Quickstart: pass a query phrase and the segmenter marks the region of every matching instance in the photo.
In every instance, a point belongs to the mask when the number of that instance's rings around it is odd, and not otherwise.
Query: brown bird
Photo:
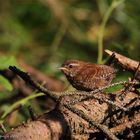
[[[115,76],[117,71],[117,70],[110,66],[105,65],[93,64],[93,63],[76,60],[69,60],[65,62],[60,69],[65,75],[68,80],[72,85],[74,87],[78,90],[88,91],[92,91],[96,89],[98,89],[105,86],[108,86],[111,82]]]

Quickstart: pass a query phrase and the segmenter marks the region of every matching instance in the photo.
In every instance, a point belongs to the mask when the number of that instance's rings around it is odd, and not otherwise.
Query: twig
[[[129,111],[129,109],[127,109],[127,108],[120,105],[118,105],[112,101],[102,97],[101,97],[97,95],[97,97],[96,94],[93,95],[86,97],[79,98],[74,100],[68,103],[72,105],[79,103],[80,102],[86,101],[90,99],[95,99],[99,101],[104,102],[108,104],[119,108],[120,109],[124,111]]]
[[[133,76],[132,80],[133,82],[135,78],[136,79],[140,66],[140,61],[139,63]]]
[[[6,132],[6,128],[4,127],[3,122],[0,122],[0,129],[5,133]]]
[[[115,52],[115,58],[113,59],[117,60],[117,64],[118,62],[124,69],[132,72],[135,73],[136,71],[137,70],[137,74],[138,75],[134,78],[140,81],[140,69],[139,67],[138,71],[137,68],[139,64],[139,62],[131,59],[120,54]],[[109,50],[105,50],[106,53],[110,56],[111,56],[113,52]]]
[[[122,81],[115,83],[112,84],[108,86],[103,87],[99,89],[93,90],[95,91],[87,92],[83,91],[69,92],[54,92],[47,89],[42,86],[35,81],[33,81],[29,75],[27,74],[29,73],[26,73],[20,70],[14,66],[15,67],[10,66],[9,69],[13,71],[14,73],[18,74],[21,78],[32,86],[39,90],[39,91],[44,93],[48,95],[49,95],[49,97],[56,101],[60,100],[60,96],[62,99],[62,97],[67,96],[77,95],[81,96],[85,96],[85,99],[85,100],[90,98],[90,99],[94,98],[100,100],[102,99],[98,98],[95,98],[95,93],[97,93],[105,89],[118,85],[127,83],[126,81]],[[103,101],[118,107],[125,111],[127,111],[127,109],[117,105],[112,102],[108,100],[103,100]],[[79,102],[81,101],[79,98]],[[82,99],[83,101],[84,99],[84,98]],[[77,101],[78,103],[78,100]],[[73,102],[74,104],[74,101]]]
[[[106,116],[102,122],[103,123],[109,118],[110,118],[114,115],[120,112],[122,110],[120,108],[112,112],[107,116]],[[131,106],[133,107],[128,107],[129,106],[133,103],[137,101],[138,98],[135,98],[133,99],[128,103],[124,105],[125,109],[127,107],[127,110],[130,111],[135,107]]]
[[[29,105],[28,109],[30,116],[32,120],[32,121],[36,120],[36,117],[32,107],[30,106]]]
[[[19,76],[30,85],[36,88],[36,90],[37,88],[39,92],[42,92],[46,94],[51,98],[56,101],[61,97],[64,96],[70,96],[74,95],[85,96],[89,97],[87,96],[93,96],[94,94],[104,90],[105,89],[118,85],[122,84],[126,84],[128,82],[126,81],[122,81],[115,83],[111,84],[111,85],[100,88],[90,92],[82,91],[78,91],[66,92],[68,91],[64,92],[57,92],[51,91],[45,88],[31,78],[28,73],[22,71],[16,67],[14,66],[9,66],[9,69]],[[139,82],[133,82],[136,84]]]
[[[97,93],[102,92],[102,91],[111,87],[118,86],[116,85],[121,85],[122,84],[123,85],[128,83],[127,81],[119,81],[121,82],[117,82],[112,84],[108,86],[105,86],[90,92],[80,91],[68,92],[64,92],[61,94],[61,98],[63,96],[71,96],[76,95],[90,97],[94,96],[96,92]],[[137,84],[140,82],[134,81],[132,82],[130,82],[130,83]]]
[[[135,128],[138,123],[139,125],[140,121],[140,114],[136,114],[135,117],[134,117],[131,119],[126,120],[126,122],[118,125],[110,129],[111,132],[117,134],[121,133],[127,129],[128,128],[132,128],[131,130],[131,132],[133,128]]]
[[[18,75],[26,82],[32,86],[39,91],[44,93],[49,96],[57,102],[60,103],[60,106],[63,106],[72,112],[76,114],[85,120],[90,124],[93,126],[97,127],[100,130],[105,134],[108,135],[106,136],[113,140],[118,140],[118,139],[106,126],[99,123],[95,121],[87,115],[81,111],[74,108],[72,105],[64,103],[61,103],[61,100],[59,100],[65,96],[78,95],[84,98],[90,98],[90,99],[95,97],[95,95],[98,95],[94,93],[98,93],[107,88],[121,84],[126,84],[127,82],[128,81],[123,81],[116,83],[112,84],[112,85],[101,88],[94,91],[88,92],[83,91],[67,92],[54,92],[47,89],[43,87],[35,81],[32,80],[30,76],[26,73],[20,70],[15,67],[10,66],[9,69],[13,71],[14,73]],[[138,82],[132,81],[135,84]],[[103,100],[104,102],[107,100]],[[101,100],[103,99],[98,98]],[[108,103],[110,102],[108,101],[107,101]]]
[[[26,73],[20,70],[15,67],[10,66],[9,69],[11,70],[18,75],[25,81],[30,84],[30,85],[34,87],[41,92],[45,93],[51,97],[56,101],[58,101],[59,97],[62,97],[57,95],[59,93],[50,91],[43,87],[39,84],[31,79],[31,77]],[[110,131],[107,127],[96,122],[90,118],[85,114],[82,112],[78,110],[77,110],[71,106],[70,105],[62,104],[64,106],[68,109],[82,118],[88,122],[90,122],[88,123],[95,126],[107,135],[110,139],[114,140],[118,140],[118,138],[112,133]]]
[[[115,54],[114,51],[106,63],[106,65],[110,65],[108,66],[112,65],[113,61],[115,57]]]
[[[96,122],[92,119],[87,116],[86,114],[79,110],[78,110],[75,108],[69,105],[64,104],[64,106],[72,112],[76,114],[88,122],[90,122],[88,123],[96,127],[102,131],[103,133],[107,135],[107,137],[111,139],[112,140],[119,140],[105,125],[101,125],[101,124]]]
[[[140,63],[139,63],[137,68],[136,69],[136,70],[133,76],[129,81],[125,87],[121,95],[119,96],[122,101],[124,97],[125,99],[125,95],[130,91],[131,91],[135,84],[133,83],[137,80],[135,79],[138,73],[138,70],[140,66]]]
[[[9,66],[9,69],[19,76],[30,85],[34,87],[40,92],[42,92],[46,94],[51,98],[56,101],[58,101],[56,100],[60,97],[57,95],[57,92],[50,91],[42,86],[38,83],[37,82],[32,80],[30,76],[29,77],[28,73],[26,73],[17,68],[18,67],[13,66]]]

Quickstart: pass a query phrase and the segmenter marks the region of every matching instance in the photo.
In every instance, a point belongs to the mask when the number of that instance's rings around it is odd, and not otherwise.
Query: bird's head
[[[65,62],[64,62],[60,68],[59,69],[68,77],[74,77],[78,72],[80,68],[83,64],[83,62],[78,60],[69,60]]]

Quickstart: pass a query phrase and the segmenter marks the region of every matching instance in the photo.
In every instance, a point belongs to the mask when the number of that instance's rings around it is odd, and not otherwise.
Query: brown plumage
[[[65,62],[60,69],[65,75],[68,80],[72,85],[74,87],[79,90],[87,91],[91,91],[105,86],[109,85],[115,76],[117,71],[117,70],[110,66],[105,65],[93,64],[93,63],[76,60],[69,60]]]

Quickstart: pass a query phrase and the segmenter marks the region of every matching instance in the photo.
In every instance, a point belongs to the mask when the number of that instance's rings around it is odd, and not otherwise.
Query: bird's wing
[[[97,70],[95,76],[96,78],[100,78],[105,79],[108,77],[117,75],[116,74],[117,70],[112,67],[105,65],[99,65],[97,68]]]

